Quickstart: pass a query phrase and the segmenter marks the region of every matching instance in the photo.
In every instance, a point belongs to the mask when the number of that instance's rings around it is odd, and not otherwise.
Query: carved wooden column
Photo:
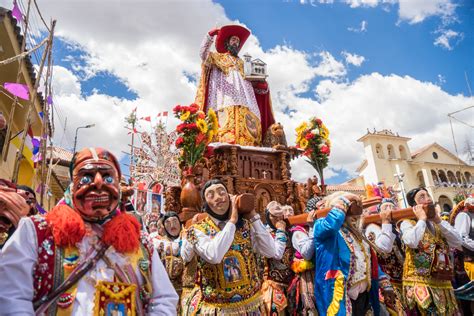
[[[238,165],[237,152],[237,148],[236,146],[232,146],[230,149],[230,171],[232,176],[237,176],[238,174]]]
[[[287,153],[285,152],[281,152],[280,155],[280,164],[282,180],[285,181],[286,181],[290,180],[289,173],[289,171],[287,159]]]

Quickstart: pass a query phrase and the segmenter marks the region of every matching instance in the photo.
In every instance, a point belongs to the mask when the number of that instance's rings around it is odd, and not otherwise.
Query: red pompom
[[[51,226],[55,244],[62,247],[74,246],[83,239],[86,232],[84,222],[79,213],[75,211],[67,205],[57,205],[46,215],[46,221]]]
[[[132,215],[125,213],[121,213],[112,219],[104,225],[104,230],[102,238],[103,242],[114,247],[118,252],[123,253],[132,253],[138,250],[140,243],[140,225],[136,218]]]

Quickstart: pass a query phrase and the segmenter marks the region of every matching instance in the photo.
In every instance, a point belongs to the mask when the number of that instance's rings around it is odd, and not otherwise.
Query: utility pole
[[[39,68],[38,74],[31,94],[30,101],[27,106],[28,110],[27,113],[21,141],[19,150],[17,152],[12,178],[12,182],[17,183],[18,178],[20,163],[23,157],[23,152],[27,133],[31,124],[30,120],[32,110],[35,106],[35,100],[37,96],[37,92],[46,59],[47,54],[51,51],[52,45],[56,20],[51,21],[51,30],[49,36],[48,42],[43,54]],[[42,159],[46,159],[43,156]]]
[[[52,61],[52,42],[51,44],[48,56],[48,65],[46,73],[45,88],[45,94],[46,102],[43,106],[43,120],[41,136],[40,150],[40,154],[42,158],[40,165],[39,173],[40,177],[40,204],[42,208],[43,206],[45,189],[49,184],[48,176],[47,159],[46,160],[47,153],[47,142],[48,136],[51,137],[51,131],[49,127],[50,122],[49,117],[49,107],[48,100],[51,96],[52,88],[51,90]],[[49,159],[52,160],[52,152],[51,150]]]

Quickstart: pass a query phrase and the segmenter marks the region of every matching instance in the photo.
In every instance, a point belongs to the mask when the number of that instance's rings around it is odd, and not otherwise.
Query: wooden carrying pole
[[[416,216],[414,212],[412,207],[408,208],[402,209],[392,211],[391,216],[391,222],[396,223],[401,220],[408,219],[416,219]],[[369,224],[374,223],[381,224],[381,219],[380,214],[371,214],[364,217],[363,221],[365,226]],[[428,219],[434,218],[435,214],[435,208],[434,204],[426,204],[422,206],[424,210],[427,215]]]
[[[297,215],[288,217],[288,221],[290,225],[303,225],[307,223],[308,213],[305,213]],[[377,205],[381,203],[381,199],[380,197],[377,197],[373,198],[362,201],[362,206],[364,209],[373,206]],[[325,208],[316,211],[316,219],[322,218],[326,216],[332,208]],[[354,204],[350,206],[352,207],[357,207]]]

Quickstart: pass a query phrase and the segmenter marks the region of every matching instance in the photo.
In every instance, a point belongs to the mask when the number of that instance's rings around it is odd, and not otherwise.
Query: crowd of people
[[[239,197],[229,194],[224,183],[218,179],[211,179],[202,186],[203,213],[183,224],[176,212],[152,213],[142,217],[134,213],[120,184],[121,175],[119,164],[113,154],[101,148],[88,148],[76,153],[71,164],[71,185],[57,206],[43,214],[37,212],[35,192],[29,188],[0,180],[0,315],[66,314],[85,315],[390,315],[472,315],[471,279],[474,273],[472,257],[474,250],[474,198],[468,198],[452,225],[442,218],[438,204],[428,212],[426,206],[435,204],[425,188],[415,188],[405,196],[415,215],[395,222],[392,215],[397,211],[397,201],[385,198],[372,212],[380,214],[381,222],[365,224],[364,219],[369,213],[363,209],[360,197],[344,191],[321,197],[316,194],[307,202],[305,224],[290,225],[288,219],[294,215],[292,207],[272,201],[266,207],[261,217],[255,209],[243,214],[237,205]],[[316,216],[321,209],[328,211],[326,216]]]

